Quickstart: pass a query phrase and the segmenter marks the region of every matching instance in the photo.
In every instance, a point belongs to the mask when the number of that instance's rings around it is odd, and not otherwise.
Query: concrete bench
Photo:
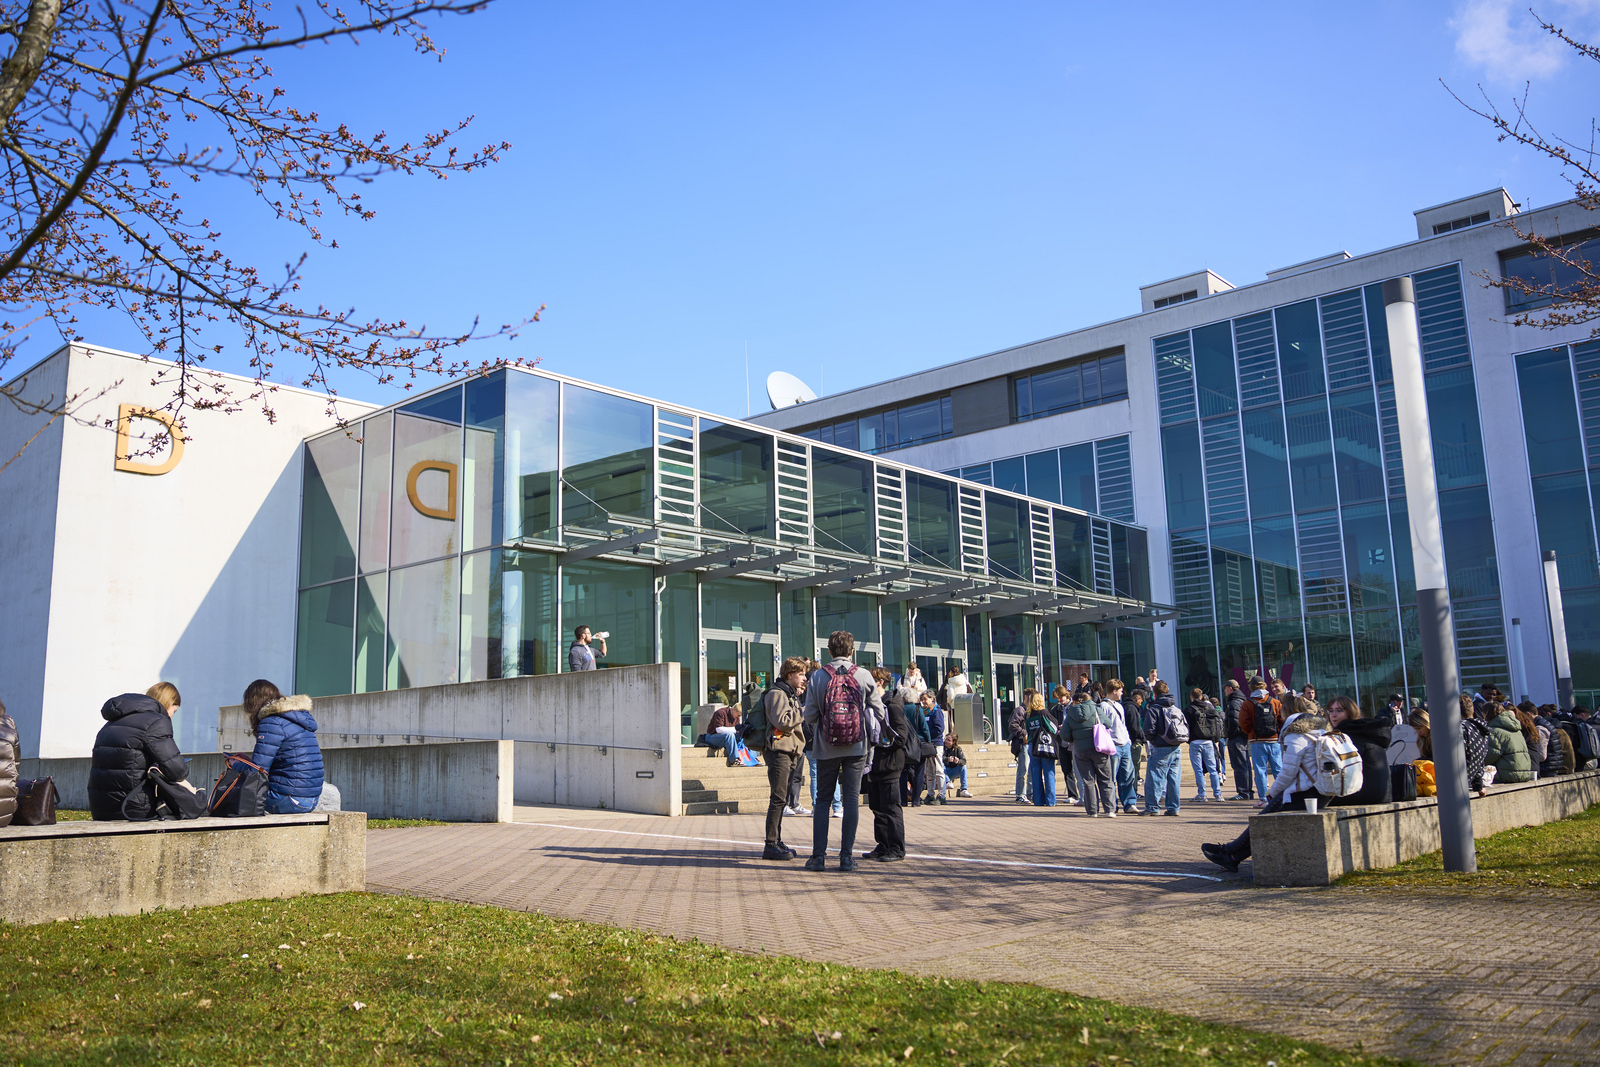
[[[1376,806],[1323,808],[1317,814],[1283,813],[1250,817],[1253,877],[1256,884],[1275,886],[1326,886],[1351,871],[1389,867],[1441,848],[1436,797]],[[1491,786],[1489,796],[1472,800],[1474,837],[1486,837],[1512,828],[1539,825],[1575,815],[1600,802],[1600,769],[1524,783]]]
[[[145,822],[66,821],[50,826],[11,826],[0,828],[0,921],[22,924],[222,904],[244,900],[363,890],[365,884],[366,816],[358,811],[296,815]]]

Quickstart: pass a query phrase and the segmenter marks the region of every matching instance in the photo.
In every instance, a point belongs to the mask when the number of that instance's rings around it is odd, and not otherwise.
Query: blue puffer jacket
[[[315,733],[318,725],[311,714],[312,700],[307,695],[285,696],[266,705],[260,712],[255,748],[250,760],[268,773],[268,789],[277,795],[307,798],[319,798],[324,785],[324,765]]]

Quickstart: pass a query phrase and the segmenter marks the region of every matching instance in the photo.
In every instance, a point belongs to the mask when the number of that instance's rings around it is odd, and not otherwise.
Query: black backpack
[[[1280,728],[1279,723],[1270,703],[1270,698],[1263,698],[1262,701],[1254,704],[1253,733],[1256,739],[1265,739],[1275,737],[1278,733]]]

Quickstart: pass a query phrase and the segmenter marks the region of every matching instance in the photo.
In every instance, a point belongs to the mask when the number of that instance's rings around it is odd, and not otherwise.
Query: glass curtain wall
[[[1176,604],[1186,612],[1176,635],[1184,684],[1207,688],[1263,670],[1297,687],[1311,681],[1322,692],[1351,692],[1364,705],[1380,703],[1395,691],[1421,696],[1420,652],[1416,639],[1415,597],[1381,285],[1368,285],[1154,340]],[[1460,271],[1455,265],[1414,275],[1462,681],[1471,686],[1506,677],[1506,653]]]

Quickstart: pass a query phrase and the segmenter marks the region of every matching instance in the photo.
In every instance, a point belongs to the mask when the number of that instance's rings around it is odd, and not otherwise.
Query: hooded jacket
[[[1490,728],[1482,719],[1462,717],[1461,724],[1464,751],[1466,756],[1469,791],[1478,792],[1483,789],[1483,771],[1486,760]]]
[[[1315,792],[1317,783],[1316,746],[1313,742],[1314,737],[1326,733],[1329,722],[1321,716],[1305,714],[1294,714],[1283,723],[1280,733],[1282,745],[1282,769],[1268,790],[1268,798],[1286,797],[1290,800]]]
[[[1142,716],[1143,731],[1152,747],[1176,747],[1166,743],[1165,717],[1169,709],[1176,709],[1177,705],[1174,697],[1169,692],[1154,697],[1144,705]]]
[[[0,704],[0,828],[9,825],[15,814],[18,797],[18,781],[20,752],[19,735],[14,722]]]
[[[1568,767],[1565,757],[1565,751],[1561,744],[1562,732],[1554,721],[1541,713],[1535,717],[1536,724],[1545,733],[1547,740],[1547,752],[1545,760],[1540,763],[1539,771],[1541,776],[1551,776],[1567,773]]]
[[[1094,725],[1103,725],[1110,729],[1113,725],[1112,716],[1099,705],[1086,697],[1079,702],[1071,705],[1065,714],[1062,739],[1070,744],[1074,756],[1090,760],[1109,758],[1097,752],[1094,743]]]
[[[1516,783],[1532,781],[1532,764],[1521,722],[1515,715],[1502,711],[1488,722],[1490,729],[1485,762],[1496,767],[1495,782]]]
[[[178,782],[187,779],[187,764],[175,743],[170,717],[156,700],[141,694],[125,694],[108,700],[100,711],[107,724],[99,731],[94,745],[87,787],[91,816],[97,820],[120,820],[130,816],[136,819],[151,817],[149,794],[144,788],[147,771],[154,767],[167,781]],[[126,816],[122,809],[126,798],[128,811]]]
[[[1330,799],[1330,805],[1351,806],[1386,804],[1392,802],[1392,781],[1389,769],[1389,752],[1393,728],[1388,717],[1376,719],[1348,719],[1331,728],[1351,738],[1361,757],[1363,780],[1362,787],[1353,794]]]
[[[261,708],[256,729],[256,742],[251,761],[268,773],[268,790],[280,796],[315,799],[320,796],[324,785],[324,764],[316,737],[317,723],[311,714],[312,700],[308,695],[283,696]]]
[[[767,750],[798,755],[804,752],[805,744],[805,735],[801,724],[803,711],[801,699],[795,690],[780,678],[764,695],[764,708],[769,731],[765,742]]]

